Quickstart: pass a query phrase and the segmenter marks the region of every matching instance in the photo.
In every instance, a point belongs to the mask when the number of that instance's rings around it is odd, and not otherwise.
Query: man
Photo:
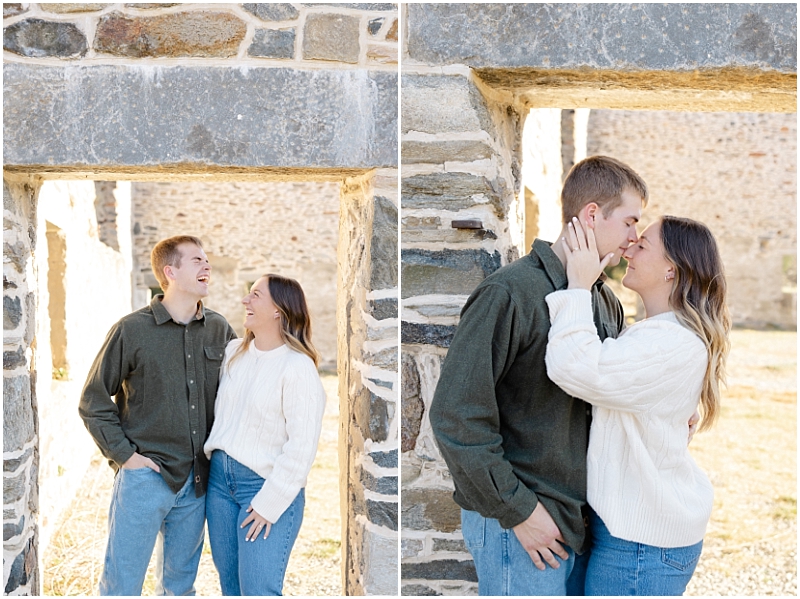
[[[586,456],[592,407],[566,394],[548,379],[544,360],[550,322],[545,295],[567,286],[563,247],[537,239],[528,255],[488,276],[472,293],[461,312],[461,320],[445,360],[430,411],[430,422],[455,484],[454,500],[462,507],[462,534],[476,564],[480,595],[582,595],[586,557],[575,558],[589,548],[583,512],[586,502]],[[600,258],[613,251],[612,266],[618,264],[623,251],[637,240],[636,226],[648,197],[646,184],[630,167],[610,157],[594,156],[575,164],[564,183],[561,200],[565,236],[567,224],[575,216],[593,228]],[[595,323],[601,339],[618,336],[624,326],[622,306],[600,277],[591,290]]]
[[[96,443],[116,473],[109,515],[109,537],[99,591],[101,595],[139,595],[154,546],[157,540],[157,594],[179,595],[194,594],[194,583],[204,540],[205,497],[209,465],[202,448],[213,423],[215,398],[225,345],[237,335],[222,316],[204,307],[201,300],[208,295],[211,267],[198,237],[178,236],[160,241],[151,252],[151,267],[165,294],[154,297],[148,306],[122,318],[110,331],[92,367],[81,396],[79,412]]]

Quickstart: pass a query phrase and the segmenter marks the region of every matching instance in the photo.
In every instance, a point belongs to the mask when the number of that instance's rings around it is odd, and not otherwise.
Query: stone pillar
[[[466,68],[452,67],[445,72],[404,65],[402,108],[402,286],[401,359],[402,385],[402,595],[467,594],[477,593],[475,569],[461,536],[459,507],[452,500],[453,483],[433,437],[427,413],[439,376],[441,363],[455,331],[461,309],[469,294],[485,277],[524,253],[524,199],[519,199],[522,125],[527,111],[489,89]]]
[[[338,367],[340,391],[340,483],[343,535],[343,591],[345,595],[397,595],[398,464],[397,371],[397,169],[382,169],[347,179],[341,185],[337,318],[339,325]]]
[[[38,565],[38,536],[36,516],[38,511],[38,477],[39,457],[37,404],[35,394],[35,369],[32,346],[35,328],[35,297],[30,286],[36,279],[32,257],[36,238],[36,201],[40,183],[30,178],[13,179],[4,177],[3,187],[4,203],[4,275],[3,279],[4,299],[3,458],[3,530],[4,534],[3,569],[4,594],[37,596],[40,592]]]

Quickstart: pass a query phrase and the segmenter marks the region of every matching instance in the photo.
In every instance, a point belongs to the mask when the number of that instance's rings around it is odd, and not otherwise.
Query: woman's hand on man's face
[[[562,237],[562,242],[566,256],[566,266],[569,289],[590,289],[614,255],[610,253],[600,260],[593,231],[586,223],[580,223],[578,219],[574,217],[568,225],[567,237]]]

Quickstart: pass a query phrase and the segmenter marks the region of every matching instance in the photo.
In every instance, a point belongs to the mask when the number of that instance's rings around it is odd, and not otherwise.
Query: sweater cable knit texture
[[[313,361],[307,356],[284,345],[270,351],[259,351],[254,344],[228,368],[231,357],[243,340],[237,338],[226,346],[223,370],[215,408],[215,421],[203,451],[210,457],[214,449],[221,450],[265,479],[263,486],[251,502],[252,508],[271,523],[276,522],[304,486],[315,457],[325,408],[325,393]]]
[[[713,489],[708,478],[691,457],[688,447],[688,422],[699,402],[707,360],[707,352],[700,338],[680,324],[673,312],[663,313],[632,325],[617,338],[600,342],[592,319],[591,296],[585,289],[556,291],[546,297],[552,323],[545,360],[549,377],[565,391],[592,404],[593,415],[588,452],[587,498],[589,503],[606,524],[612,535],[625,540],[666,548],[692,545],[703,539],[713,504]]]

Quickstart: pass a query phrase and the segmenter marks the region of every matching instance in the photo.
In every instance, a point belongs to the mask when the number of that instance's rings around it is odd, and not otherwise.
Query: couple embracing
[[[716,242],[706,226],[690,219],[662,216],[638,235],[635,227],[648,198],[646,183],[630,167],[610,157],[594,156],[575,164],[564,183],[562,194],[563,230],[556,244],[536,239],[529,254],[486,278],[469,297],[443,367],[430,412],[431,425],[455,485],[454,500],[462,507],[463,538],[475,561],[480,595],[682,595],[694,571],[713,504],[713,486],[688,453],[688,444],[696,427],[707,430],[717,417],[730,327],[724,274]],[[647,318],[626,328],[621,304],[604,282],[603,267],[618,264],[622,256],[629,262],[623,285],[640,294]]]
[[[148,306],[124,317],[112,327],[91,369],[81,397],[79,411],[92,437],[116,473],[109,513],[109,536],[99,591],[101,595],[140,595],[154,545],[156,549],[156,595],[193,595],[207,518],[212,554],[224,595],[280,595],[287,563],[303,518],[305,483],[317,450],[326,397],[316,367],[319,358],[312,344],[309,314],[303,292],[296,280],[272,274],[259,277],[242,301],[245,308],[245,337],[239,340],[223,316],[203,306],[202,300],[208,295],[211,267],[198,237],[183,235],[160,241],[151,252],[151,267],[165,294],[155,296]]]

